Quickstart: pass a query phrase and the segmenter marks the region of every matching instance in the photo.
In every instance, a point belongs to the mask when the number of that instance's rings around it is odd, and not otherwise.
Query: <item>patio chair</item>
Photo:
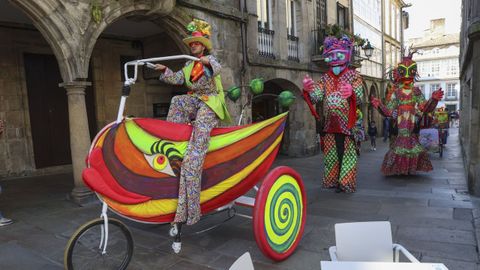
[[[362,261],[385,262],[399,262],[400,257],[398,253],[402,252],[407,259],[414,263],[420,263],[417,259],[401,245],[392,243],[391,223],[387,221],[378,221],[374,222],[341,223],[335,224],[335,231],[336,245],[329,248],[330,257],[332,261]]]
[[[246,252],[233,263],[229,270],[254,270],[254,268],[252,260],[249,252]]]

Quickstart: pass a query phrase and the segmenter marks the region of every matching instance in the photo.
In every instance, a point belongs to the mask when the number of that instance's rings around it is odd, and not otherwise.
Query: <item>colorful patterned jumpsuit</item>
[[[361,102],[363,95],[362,78],[358,72],[350,68],[346,68],[337,76],[330,71],[322,75],[319,81],[315,84],[314,89],[310,94],[310,98],[313,103],[323,102],[325,115],[324,135],[324,157],[325,167],[323,185],[326,188],[339,188],[345,192],[354,192],[356,188],[356,170],[357,156],[355,148],[355,141],[351,129],[355,123],[356,105]],[[353,89],[353,95],[347,99],[343,99],[339,90],[342,83],[351,85]]]
[[[173,96],[167,118],[167,121],[178,123],[191,123],[193,126],[192,134],[182,162],[180,174],[179,185],[178,204],[174,223],[185,223],[191,225],[197,222],[201,217],[200,204],[201,174],[206,152],[209,146],[211,130],[218,125],[220,119],[216,114],[207,104],[208,99],[218,94],[215,78],[221,70],[221,66],[214,56],[209,55],[210,67],[203,67],[204,74],[193,82],[194,74],[199,72],[194,68],[190,70],[191,74],[185,74],[186,68],[174,73],[173,71],[167,68],[159,79],[165,83],[177,85],[186,85],[189,91],[187,95]],[[185,66],[187,67],[192,65],[192,61],[188,61]]]

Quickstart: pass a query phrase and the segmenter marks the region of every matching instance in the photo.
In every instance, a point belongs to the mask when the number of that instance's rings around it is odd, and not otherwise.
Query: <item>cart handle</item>
[[[175,55],[173,56],[158,57],[141,59],[130,61],[124,64],[124,74],[126,79],[124,83],[125,86],[129,86],[134,84],[136,82],[138,73],[138,68],[136,67],[146,65],[150,68],[154,69],[154,64],[151,62],[157,62],[170,60],[185,59],[196,61],[199,61],[199,58],[194,57],[189,55]],[[128,74],[128,66],[134,66],[134,77],[129,79]]]

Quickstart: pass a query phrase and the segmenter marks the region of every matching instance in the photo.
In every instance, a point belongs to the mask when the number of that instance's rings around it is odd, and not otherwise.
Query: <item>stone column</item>
[[[79,81],[72,81],[59,84],[60,87],[64,87],[67,91],[69,118],[70,140],[74,180],[74,187],[69,197],[77,204],[82,205],[92,200],[94,195],[84,184],[81,176],[82,172],[85,167],[85,159],[89,149],[91,141],[90,139],[85,97],[85,88],[91,85],[91,82]]]

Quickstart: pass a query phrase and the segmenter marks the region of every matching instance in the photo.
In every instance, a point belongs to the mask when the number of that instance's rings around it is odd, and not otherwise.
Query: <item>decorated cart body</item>
[[[84,183],[95,192],[104,205],[101,218],[84,225],[72,236],[65,253],[65,266],[69,269],[75,269],[73,259],[79,239],[89,226],[101,226],[101,239],[97,248],[103,255],[107,254],[108,226],[111,220],[115,226],[124,226],[120,221],[107,218],[107,209],[111,209],[118,214],[131,220],[146,223],[168,223],[173,221],[177,206],[178,188],[178,178],[182,161],[192,132],[192,126],[145,118],[123,118],[123,108],[128,91],[124,87],[124,91],[117,121],[106,126],[94,139],[87,158],[87,167],[83,172]],[[200,200],[202,214],[233,208],[237,205],[253,207],[253,229],[258,246],[265,255],[275,260],[284,260],[294,251],[302,236],[306,217],[306,198],[301,177],[293,169],[283,166],[269,170],[278,152],[284,132],[288,111],[267,120],[249,125],[213,129],[208,150],[203,167]],[[134,247],[127,247],[128,252],[118,265],[117,269],[126,269]],[[258,192],[255,198],[242,196],[253,188]],[[147,63],[149,59],[127,63],[136,67]],[[127,228],[119,228],[127,240],[132,238]],[[180,247],[174,244],[174,252],[179,252]],[[260,180],[262,182],[260,188],[255,187]],[[178,232],[171,232],[171,236],[177,236]]]

